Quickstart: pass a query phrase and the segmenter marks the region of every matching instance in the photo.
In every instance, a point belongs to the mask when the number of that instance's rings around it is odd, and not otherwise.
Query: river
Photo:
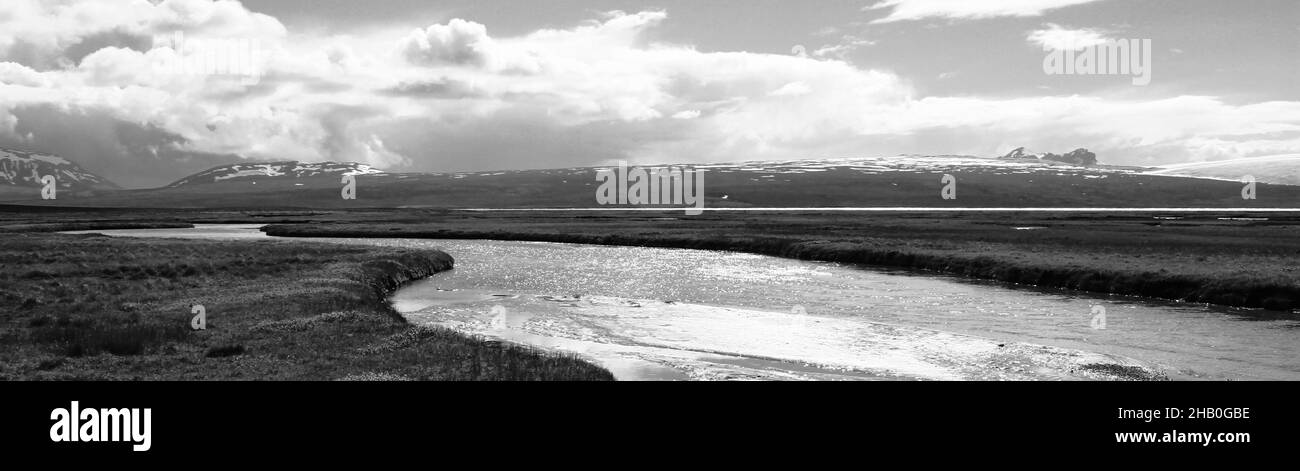
[[[456,268],[401,288],[390,300],[413,323],[433,325],[582,356],[605,366],[620,379],[836,379],[909,380],[1086,379],[1098,377],[1092,365],[1127,365],[1174,379],[1300,380],[1300,323],[1292,316],[1262,316],[1260,311],[1016,286],[933,274],[787,259],[733,252],[486,240],[357,239],[309,239],[313,241],[441,249],[456,258]],[[117,236],[270,240],[253,225],[203,225],[188,229],[82,231]]]

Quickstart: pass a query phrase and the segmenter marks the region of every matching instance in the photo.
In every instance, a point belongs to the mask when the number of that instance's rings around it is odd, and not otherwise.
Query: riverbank
[[[427,222],[402,221],[357,223],[349,221],[303,224],[273,224],[263,229],[269,235],[291,237],[395,237],[445,239],[492,239],[738,251],[800,259],[915,269],[1035,286],[1264,309],[1261,315],[1292,315],[1287,312],[1300,306],[1300,273],[1295,272],[1300,246],[1295,221],[1212,217],[1199,220],[1142,216],[957,216],[919,215],[899,216],[831,215],[706,215],[696,218],[659,218],[643,216],[538,215],[430,214]]]
[[[401,284],[452,268],[454,259],[442,252],[291,242],[238,242],[158,239],[144,240],[28,232],[6,233],[0,252],[5,269],[0,274],[0,303],[5,306],[0,326],[0,379],[21,380],[611,380],[610,372],[573,356],[559,355],[464,335],[449,330],[411,326],[386,303],[387,296]],[[191,330],[192,305],[203,305],[207,329]]]

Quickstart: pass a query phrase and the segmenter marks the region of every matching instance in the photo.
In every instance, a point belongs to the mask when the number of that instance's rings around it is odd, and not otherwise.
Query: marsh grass
[[[156,320],[141,322],[138,317],[129,320],[115,319],[99,319],[80,317],[75,319],[64,316],[53,322],[38,322],[31,328],[31,338],[38,343],[52,346],[66,356],[75,357],[105,353],[117,355],[140,355],[148,349],[166,342],[184,339],[188,333],[188,328],[175,322],[160,323]]]
[[[577,358],[499,344],[449,331],[411,326],[385,302],[388,294],[404,283],[452,268],[453,259],[442,252],[278,241],[249,242],[112,238],[101,236],[19,232],[0,239],[0,379],[272,379],[327,380],[343,378],[437,380],[610,380],[610,372]],[[207,330],[190,330],[191,305],[206,306]],[[394,338],[411,339],[392,349]]]

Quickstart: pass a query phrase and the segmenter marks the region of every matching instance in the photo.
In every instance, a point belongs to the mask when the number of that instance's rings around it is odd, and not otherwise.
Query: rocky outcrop
[[[1029,158],[1033,158],[1038,159],[1037,155],[1027,153],[1024,147],[1018,147],[1001,157],[1001,159],[1010,159]]]
[[[1095,154],[1083,148],[1080,148],[1063,155],[1058,155],[1049,153],[1042,156],[1041,159],[1046,160],[1050,160],[1084,166],[1093,166],[1097,164],[1097,159]]]
[[[1091,152],[1084,148],[1080,148],[1067,153],[1063,155],[1051,153],[1035,154],[1026,151],[1024,147],[1018,147],[1001,157],[1001,159],[1030,159],[1045,160],[1083,166],[1093,166],[1097,165],[1097,158],[1095,153]]]

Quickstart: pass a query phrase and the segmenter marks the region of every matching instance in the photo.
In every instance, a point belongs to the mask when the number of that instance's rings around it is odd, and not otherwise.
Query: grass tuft
[[[220,358],[238,355],[245,353],[245,347],[242,345],[234,344],[232,345],[223,345],[209,348],[206,352],[204,356],[208,358]]]

